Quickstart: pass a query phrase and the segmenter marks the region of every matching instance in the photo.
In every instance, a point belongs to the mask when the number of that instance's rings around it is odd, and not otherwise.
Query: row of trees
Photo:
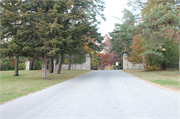
[[[141,0],[129,0],[129,5],[136,9],[140,11],[140,14],[134,14],[125,8],[123,12],[124,14],[123,19],[119,19],[123,22],[120,24],[116,24],[113,32],[109,33],[112,38],[111,41],[112,46],[110,51],[114,51],[121,58],[125,52],[128,56],[128,60],[134,64],[141,63],[143,64],[145,70],[155,70],[171,68],[178,68],[178,53],[179,55],[178,48],[178,31],[179,15],[178,17],[179,11],[175,9],[177,7],[174,2],[174,0],[148,0],[146,3]]]
[[[40,57],[42,58],[42,78],[45,79],[47,78],[47,64],[46,59],[49,58],[49,68],[51,69],[50,73],[53,73],[53,57],[59,56],[59,60],[58,67],[56,71],[57,74],[60,74],[63,57],[65,54],[70,56],[81,53],[88,48],[96,51],[101,50],[101,41],[104,40],[100,33],[97,32],[97,27],[98,23],[96,17],[99,16],[105,20],[104,15],[101,13],[104,9],[104,2],[100,0],[88,0],[84,1],[80,0],[74,0],[44,1],[31,1],[27,0],[13,1],[9,1],[3,0],[0,2],[1,6],[1,57],[11,57],[15,56],[15,76],[19,75],[18,72],[18,61],[20,56],[33,58]],[[98,42],[100,45],[96,45]]]

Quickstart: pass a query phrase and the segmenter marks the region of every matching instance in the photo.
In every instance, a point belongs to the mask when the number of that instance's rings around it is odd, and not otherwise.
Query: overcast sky
[[[124,8],[130,9],[127,5],[127,0],[104,0],[105,2],[105,7],[106,7],[104,12],[106,19],[106,21],[101,20],[101,25],[99,25],[99,31],[101,34],[103,36],[109,32],[112,32],[114,28],[115,23],[123,23],[119,20],[112,17],[115,16],[119,18],[122,18],[123,17],[123,13],[122,12]]]

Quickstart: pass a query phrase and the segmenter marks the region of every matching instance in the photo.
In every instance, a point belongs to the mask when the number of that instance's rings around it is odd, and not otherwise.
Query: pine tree
[[[169,39],[174,40],[176,39],[176,35],[175,35],[177,32],[176,26],[178,25],[178,12],[173,10],[173,6],[172,4],[168,4],[166,5],[160,5],[160,6],[155,8],[151,10],[149,14],[144,17],[143,20],[144,22],[139,25],[139,29],[143,29],[141,30],[140,31],[145,42],[145,44],[144,48],[151,50],[155,52],[159,49],[167,38],[171,38]]]
[[[124,12],[123,17],[123,23],[121,24],[115,24],[115,28],[113,32],[108,34],[113,38],[110,40],[112,45],[111,50],[112,51],[113,51],[117,54],[118,54],[121,59],[123,54],[123,53],[127,53],[129,55],[131,51],[130,45],[131,47],[132,43],[132,39],[133,37],[132,33],[132,29],[136,20],[135,17],[129,10],[125,9],[124,8],[123,14]]]
[[[131,51],[130,47],[132,43],[132,38],[128,30],[128,26],[125,24],[119,25],[121,24],[116,24],[116,28],[111,34],[110,32],[110,36],[113,38],[110,40],[112,45],[111,51],[116,51],[114,52],[120,56],[118,57],[122,57],[122,54],[125,53],[129,54],[130,50]]]
[[[60,55],[59,66],[57,73],[60,73],[63,56],[65,54],[72,54],[72,49],[78,49],[79,46],[82,46],[85,41],[81,39],[88,34],[93,25],[96,21],[96,13],[103,17],[103,14],[99,12],[104,9],[102,5],[105,4],[99,0],[97,1],[85,1],[77,0],[75,1],[71,0],[68,1],[7,1],[9,2],[3,1],[1,3],[3,12],[2,13],[2,22],[1,27],[3,28],[2,35],[1,39],[8,38],[12,37],[12,40],[8,42],[4,40],[2,48],[2,54],[5,56],[12,56],[10,55],[33,57],[42,57],[42,78],[47,78],[46,58],[51,58],[57,55]]]
[[[73,54],[81,53],[82,55],[83,51],[81,49],[85,41],[86,40],[80,40],[86,38],[87,38],[88,33],[92,32],[88,29],[92,29],[92,24],[97,21],[95,17],[96,15],[94,14],[98,11],[94,12],[93,11],[89,6],[93,6],[94,7],[92,8],[97,10],[97,6],[94,5],[94,1],[87,1],[75,0],[77,1],[73,1],[73,4],[71,8],[67,8],[67,7],[62,10],[60,11],[67,10],[71,11],[72,12],[67,12],[67,19],[61,20],[60,20],[63,25],[64,26],[62,36],[60,37],[64,38],[64,42],[58,46],[61,48],[59,61],[60,61],[63,59],[63,55],[65,54],[69,54],[70,56]],[[55,72],[58,74],[60,74],[62,62],[59,62],[58,66],[58,70]],[[100,12],[99,15],[102,15]],[[68,4],[70,3],[65,3]],[[60,8],[62,9],[62,7]]]
[[[1,51],[1,55],[5,57],[7,56],[11,57],[14,56],[16,57],[14,77],[19,75],[18,70],[18,66],[19,56],[26,56],[29,54],[26,52],[24,52],[23,48],[25,47],[26,43],[25,39],[20,34],[21,30],[22,32],[25,26],[26,26],[25,19],[26,13],[24,11],[25,8],[23,6],[25,5],[24,2],[20,1],[7,1],[3,0],[0,2],[1,6],[1,29],[2,27],[1,35],[2,47]]]

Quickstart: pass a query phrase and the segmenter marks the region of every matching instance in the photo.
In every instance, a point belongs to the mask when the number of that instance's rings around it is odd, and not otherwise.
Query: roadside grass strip
[[[180,77],[179,72],[178,70],[172,71],[149,71],[139,70],[133,69],[135,70],[128,69],[127,69],[123,70],[123,71],[137,77],[141,79],[146,80],[159,85],[165,88],[172,89],[170,90],[176,91],[180,91]]]
[[[50,74],[51,73],[47,73],[47,75],[48,79],[42,79],[41,76],[42,71],[40,70],[33,70],[29,71],[21,70],[19,72],[20,76],[13,76],[14,72],[15,71],[0,71],[0,104],[4,103],[25,95],[41,90],[53,85],[60,83],[67,80],[78,76],[82,74],[91,71],[89,70],[69,70],[71,71],[66,70],[62,70],[61,73],[62,74],[56,74],[55,72]]]

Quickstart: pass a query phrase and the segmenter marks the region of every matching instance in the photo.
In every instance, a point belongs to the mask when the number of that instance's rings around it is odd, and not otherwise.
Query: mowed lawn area
[[[175,70],[177,71],[152,71],[136,70],[132,70],[127,69],[123,70],[123,71],[132,75],[138,78],[146,81],[151,83],[152,84],[156,84],[160,86],[162,87],[160,88],[164,88],[169,89],[175,91],[180,91],[180,78],[179,71]]]
[[[78,76],[82,74],[91,71],[89,70],[69,70],[71,71],[66,70],[62,70],[61,73],[62,74],[51,73],[53,74],[48,73],[47,75],[48,79],[41,79],[42,71],[40,70],[33,70],[29,71],[21,70],[19,72],[20,76],[13,76],[14,72],[15,71],[0,71],[0,104],[1,104],[14,99],[28,94],[36,91],[41,90],[48,87],[62,82],[67,80]]]

